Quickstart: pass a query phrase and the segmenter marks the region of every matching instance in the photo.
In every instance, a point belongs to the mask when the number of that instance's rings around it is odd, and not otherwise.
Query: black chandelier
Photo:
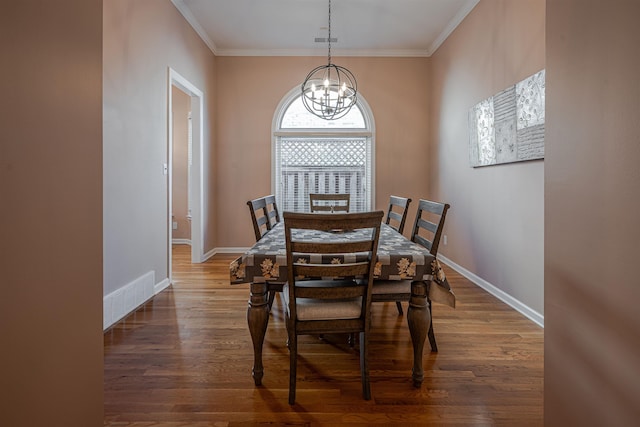
[[[328,27],[328,64],[316,67],[306,77],[301,87],[303,104],[310,113],[325,120],[334,120],[345,116],[356,103],[357,95],[357,83],[355,77],[348,69],[331,63],[331,0],[329,0]]]

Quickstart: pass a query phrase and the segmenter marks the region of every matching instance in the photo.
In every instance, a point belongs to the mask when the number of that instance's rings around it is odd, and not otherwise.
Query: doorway
[[[169,67],[168,92],[168,145],[167,149],[168,163],[168,197],[167,210],[168,226],[167,253],[168,277],[172,282],[172,248],[175,230],[176,242],[190,244],[191,248],[191,263],[199,263],[203,261],[202,211],[203,201],[202,163],[203,139],[203,92],[174,70]]]
[[[191,245],[191,203],[189,190],[191,185],[190,172],[192,165],[192,136],[191,97],[176,86],[172,84],[172,137],[173,145],[171,166],[172,176],[171,220],[172,226],[172,244]]]

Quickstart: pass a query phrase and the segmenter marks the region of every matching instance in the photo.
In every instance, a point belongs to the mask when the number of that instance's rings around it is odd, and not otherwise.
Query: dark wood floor
[[[328,425],[390,425],[539,426],[543,425],[543,330],[527,319],[450,269],[444,269],[457,296],[457,309],[434,303],[434,326],[440,352],[424,354],[425,380],[421,389],[414,389],[411,382],[412,349],[405,316],[398,316],[394,303],[378,303],[373,307],[370,362],[372,401],[363,401],[361,394],[358,351],[349,347],[345,336],[300,337],[299,352],[297,404],[288,406],[288,355],[281,301],[277,298],[265,339],[264,354],[265,376],[261,387],[255,387],[250,373],[254,357],[246,320],[248,285],[229,285],[228,265],[234,256],[218,254],[204,264],[189,264],[187,246],[175,246],[174,251],[174,284],[104,334],[105,389],[104,394],[105,426],[151,426]]]

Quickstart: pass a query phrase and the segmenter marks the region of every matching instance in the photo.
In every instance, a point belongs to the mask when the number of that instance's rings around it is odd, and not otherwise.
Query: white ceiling
[[[327,55],[327,42],[314,42],[315,37],[326,38],[328,34],[328,0],[171,0],[177,8],[215,54],[221,56],[280,56]],[[361,56],[430,56],[480,0],[332,0],[331,36],[339,40],[332,43],[332,55]]]

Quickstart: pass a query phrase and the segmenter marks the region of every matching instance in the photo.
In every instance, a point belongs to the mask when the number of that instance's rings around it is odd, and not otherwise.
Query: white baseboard
[[[107,329],[126,316],[135,310],[155,295],[161,292],[169,286],[170,282],[168,278],[163,280],[159,283],[155,283],[155,273],[152,271],[143,275],[117,290],[103,297],[103,330]],[[245,253],[250,248],[214,248],[203,255],[202,263],[218,253]],[[177,239],[173,239],[172,244],[190,244],[190,241]]]
[[[508,305],[544,329],[544,316],[495,286],[442,255],[438,255],[438,259],[478,286]]]
[[[191,240],[189,239],[172,239],[172,244],[179,245],[191,245]]]
[[[249,247],[224,247],[222,248],[215,248],[211,250],[204,254],[202,262],[204,262],[210,258],[217,254],[242,254],[249,250]]]
[[[103,330],[107,330],[110,327],[145,303],[155,295],[167,288],[170,284],[169,279],[165,279],[159,283],[155,284],[155,271],[150,271],[119,289],[103,297]]]
[[[216,249],[215,248],[203,254],[201,262],[205,262],[206,261],[217,253]]]
[[[155,295],[161,292],[169,286],[171,282],[170,281],[167,277],[163,281],[155,285],[154,286],[154,295]]]
[[[105,330],[130,313],[154,295],[155,275],[154,271],[150,271],[115,291],[103,297],[103,329]]]

